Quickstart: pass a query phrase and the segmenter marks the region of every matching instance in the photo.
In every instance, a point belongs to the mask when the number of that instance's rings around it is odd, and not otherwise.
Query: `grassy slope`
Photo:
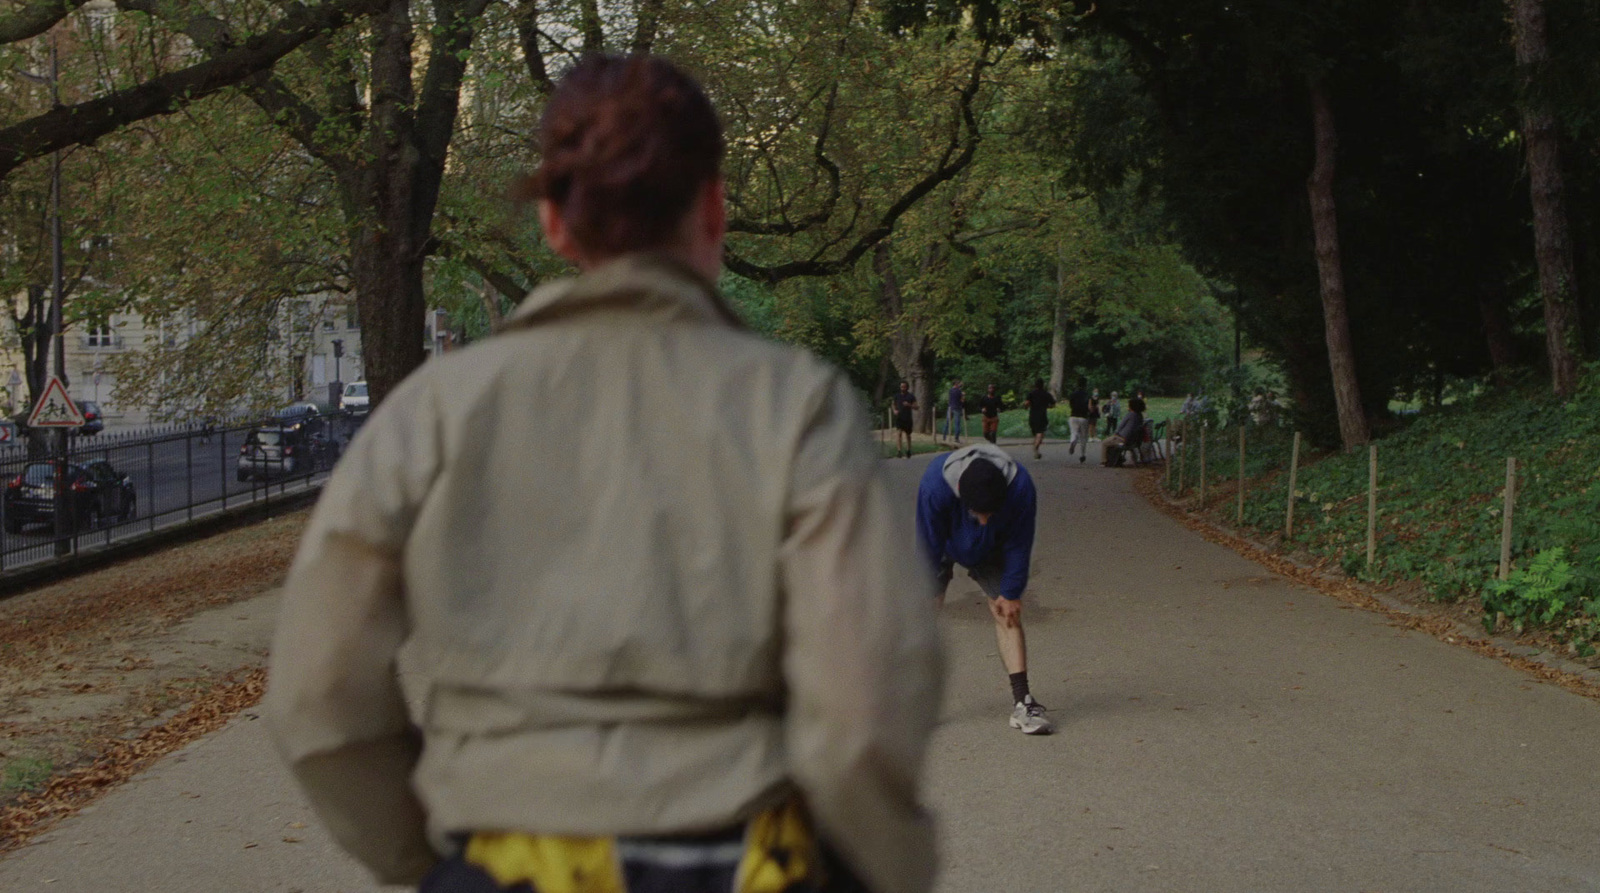
[[[1420,581],[1439,600],[1487,599],[1488,613],[1514,625],[1543,626],[1587,654],[1590,640],[1600,640],[1600,372],[1591,371],[1578,397],[1564,404],[1537,387],[1496,390],[1470,402],[1425,413],[1377,441],[1380,467],[1377,562],[1366,567],[1368,453],[1303,455],[1296,487],[1294,548],[1332,559],[1353,575],[1381,581]],[[1244,525],[1260,534],[1282,533],[1291,435],[1286,429],[1248,429]],[[1209,431],[1207,447],[1208,510],[1224,522],[1235,521],[1238,430]],[[1513,539],[1514,574],[1509,585],[1496,587],[1507,457],[1517,457],[1520,467]],[[1199,470],[1198,441],[1185,456],[1184,477],[1193,498]]]

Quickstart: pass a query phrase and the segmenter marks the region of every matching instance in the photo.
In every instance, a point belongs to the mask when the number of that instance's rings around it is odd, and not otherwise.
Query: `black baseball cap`
[[[1004,503],[1007,495],[1008,483],[1002,470],[989,460],[980,457],[974,459],[962,473],[958,483],[958,495],[964,507],[971,511],[983,514],[991,514],[999,510]]]

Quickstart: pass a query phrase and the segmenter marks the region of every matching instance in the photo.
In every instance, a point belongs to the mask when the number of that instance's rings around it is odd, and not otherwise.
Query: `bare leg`
[[[1013,601],[1010,605],[1004,604],[1007,600],[1000,598],[991,598],[989,605],[991,612],[995,619],[997,640],[1003,664],[1008,674],[1026,672],[1026,647],[1025,636],[1021,618],[1020,603]]]

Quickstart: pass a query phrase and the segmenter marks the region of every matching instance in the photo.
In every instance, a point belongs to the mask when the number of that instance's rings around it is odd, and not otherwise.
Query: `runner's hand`
[[[990,600],[990,609],[993,616],[1007,627],[1015,626],[1019,622],[1022,607],[1020,599],[1014,600],[1001,597]]]

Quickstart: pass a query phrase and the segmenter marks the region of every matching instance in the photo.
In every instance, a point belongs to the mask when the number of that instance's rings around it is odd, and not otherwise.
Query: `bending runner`
[[[940,605],[957,563],[962,564],[988,597],[1002,660],[1011,682],[1014,706],[1008,723],[1027,734],[1049,734],[1054,728],[1029,690],[1025,636],[1021,616],[1021,597],[1027,586],[1036,520],[1036,492],[1028,472],[1000,448],[980,442],[933,459],[920,481],[917,506],[917,530],[920,547],[937,574]]]

